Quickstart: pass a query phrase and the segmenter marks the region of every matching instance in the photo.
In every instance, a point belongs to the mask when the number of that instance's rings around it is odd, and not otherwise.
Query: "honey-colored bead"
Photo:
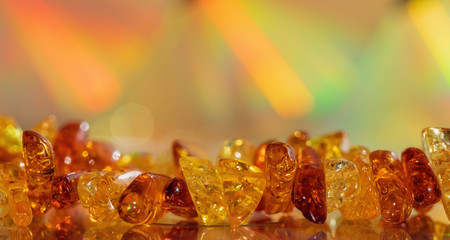
[[[163,192],[165,184],[171,179],[166,176],[148,172],[141,174],[133,180],[120,196],[118,204],[118,213],[121,219],[128,223],[139,224],[147,223],[148,224],[155,222],[164,216],[167,211],[162,207],[163,199]]]
[[[128,169],[134,169],[139,170],[145,172],[152,171],[155,169],[153,157],[150,153],[140,152],[135,152],[137,153],[133,153],[122,155],[120,158],[117,162],[117,164],[119,168]]]
[[[177,215],[188,218],[193,218],[198,216],[197,211],[196,211],[186,183],[182,178],[176,177],[169,180],[164,188],[164,200],[163,207],[168,210]]]
[[[407,186],[412,194],[412,202],[414,208],[422,208],[433,205],[439,201],[441,196],[441,193],[438,181],[432,170],[430,166],[427,158],[425,154],[420,149],[416,148],[408,148],[402,152],[401,158],[406,177]]]
[[[79,160],[79,156],[80,157],[88,138],[89,125],[87,122],[75,121],[71,121],[62,126],[58,131],[54,139],[53,145],[55,154],[55,158],[57,166],[57,170],[58,174],[65,174],[82,170],[86,170],[86,163]]]
[[[30,131],[23,131],[23,151],[25,162],[25,167],[27,178],[28,195],[31,203],[34,215],[40,215],[46,212],[49,208],[51,204],[50,200],[51,198],[51,193],[50,186],[52,182],[52,178],[55,174],[55,160],[52,146],[49,141],[36,132]]]
[[[80,164],[84,164],[86,167],[82,170],[94,171],[98,171],[102,170],[107,167],[111,169],[116,169],[117,165],[116,163],[120,156],[120,152],[114,149],[112,146],[105,143],[94,141],[87,141],[83,149],[79,158]]]
[[[77,188],[78,194],[81,204],[85,207],[89,207],[92,200],[92,199],[98,190],[98,185],[102,177],[107,172],[89,172],[81,175],[78,180],[78,184]]]
[[[76,172],[72,173],[63,175],[55,176],[52,181],[51,192],[51,200],[52,206],[58,209],[65,208],[73,205],[78,202],[79,198],[77,189],[78,181],[80,176],[86,172]]]
[[[22,158],[15,158],[14,160],[0,164],[0,181],[6,185],[11,182],[25,182],[26,181],[25,164]]]
[[[404,222],[410,214],[412,210],[412,203],[411,194],[406,187],[405,183],[402,180],[401,175],[402,169],[398,169],[399,163],[398,157],[393,152],[381,150],[377,150],[370,153],[369,157],[371,162],[372,170],[374,175],[378,193],[382,219],[387,222],[394,224]]]
[[[360,178],[360,193],[352,200],[347,203],[339,209],[345,219],[350,220],[367,220],[377,218],[380,214],[380,209],[377,192],[371,167],[369,163],[370,162],[369,157],[370,151],[364,147],[358,146],[353,146],[345,158],[349,160],[355,164],[358,169],[359,174]]]
[[[38,133],[45,138],[51,142],[54,138],[56,134],[57,129],[57,125],[56,118],[54,115],[51,115],[45,118],[33,127],[32,130]]]
[[[10,196],[9,201],[11,202],[9,215],[10,215],[14,222],[18,226],[28,226],[32,222],[33,218],[32,208],[31,204],[27,195],[27,190],[24,183],[17,182],[9,184],[9,188]]]
[[[191,151],[183,144],[178,140],[174,140],[172,143],[172,153],[174,165],[177,172],[177,176],[184,178],[183,177],[182,172],[180,164],[180,159],[183,157],[190,156],[194,157],[195,155],[191,153]]]
[[[275,140],[269,140],[265,142],[264,142],[258,146],[255,152],[253,164],[254,165],[256,166],[264,172],[265,172],[265,162],[266,148],[267,144],[272,143],[270,142],[275,142]]]
[[[306,146],[308,141],[310,140],[310,137],[308,133],[304,131],[297,130],[288,137],[287,142],[296,152],[300,152],[300,149]]]
[[[22,151],[22,130],[15,121],[15,120],[9,117],[4,116],[0,116],[0,149],[4,149],[5,150],[7,154],[17,155],[18,154],[20,155]]]
[[[324,167],[317,152],[310,147],[304,147],[298,155],[298,167],[295,176],[292,193],[292,200],[296,208],[300,210],[305,218],[312,222],[321,224],[324,223],[327,217],[326,186]]]
[[[347,203],[351,201],[359,194],[360,190],[360,182],[358,170],[355,164],[350,161],[343,159],[325,159],[324,163],[325,169],[326,182],[327,202],[327,211],[332,212],[342,207]]]
[[[117,204],[120,197],[125,188],[138,176],[143,173],[139,171],[129,171],[124,173],[109,172],[103,175],[100,180],[98,184],[98,190],[93,197],[90,203],[89,208],[90,219],[97,222],[108,222],[112,221],[117,218]]]
[[[249,142],[243,139],[238,138],[236,139],[229,139],[225,141],[224,142],[220,150],[218,155],[218,159],[234,159],[242,161],[250,164],[253,162],[255,151],[255,147]]]
[[[450,128],[439,128],[432,127],[422,130],[422,141],[425,152],[428,157],[431,166],[439,182],[442,195],[441,200],[448,218],[450,219],[450,151]]]
[[[253,165],[233,159],[221,159],[218,163],[216,169],[217,172],[222,181],[224,192],[224,197],[228,207],[228,217],[231,227],[234,228],[239,226],[249,219],[252,214],[255,210],[262,197],[265,185],[265,178],[263,172],[257,167]]]
[[[190,195],[191,195],[193,202],[202,223],[206,225],[217,225],[226,223],[228,213],[227,206],[225,201],[223,188],[221,180],[210,161],[191,157],[184,157],[180,159],[180,165],[182,169]]]
[[[8,214],[10,210],[10,201],[9,196],[10,194],[8,189],[2,184],[0,184],[0,219],[1,219],[5,218]]]
[[[308,141],[308,145],[314,148],[320,156],[322,160],[326,158],[331,159],[335,159],[342,158],[348,151],[348,138],[346,133],[342,131],[331,133]]]
[[[285,211],[289,207],[291,200],[291,191],[297,165],[297,161],[295,157],[295,152],[291,146],[281,142],[271,142],[266,147],[266,158],[265,162],[266,176],[266,182],[264,199],[265,211],[268,214],[272,214]]]

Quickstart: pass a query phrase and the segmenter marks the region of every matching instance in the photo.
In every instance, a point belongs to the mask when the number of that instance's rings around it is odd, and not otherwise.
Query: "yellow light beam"
[[[449,84],[450,84],[450,19],[444,8],[440,2],[436,0],[415,0],[408,3],[407,7],[409,15],[427,45]]]
[[[286,118],[302,116],[311,110],[313,105],[313,98],[309,91],[286,61],[264,33],[252,19],[238,0],[198,0],[200,5],[216,26],[243,65],[272,106],[278,114]]]

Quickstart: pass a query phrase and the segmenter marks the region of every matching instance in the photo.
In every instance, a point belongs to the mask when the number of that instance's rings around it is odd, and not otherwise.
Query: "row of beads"
[[[76,121],[63,125],[57,132],[54,118],[49,118],[38,124],[33,131],[23,131],[22,141],[16,139],[22,133],[10,118],[0,118],[0,157],[3,182],[0,187],[0,218],[9,214],[17,225],[24,226],[29,224],[34,216],[45,213],[50,207],[63,208],[76,204],[80,200],[83,206],[88,207],[91,219],[95,221],[111,221],[119,217],[132,224],[153,223],[163,217],[168,210],[177,215],[188,218],[198,218],[205,225],[230,224],[233,228],[243,224],[255,211],[264,210],[266,214],[292,211],[295,205],[308,220],[317,223],[325,222],[327,213],[339,209],[345,218],[351,220],[373,219],[380,215],[386,222],[397,223],[405,221],[414,206],[419,212],[424,212],[440,199],[442,188],[444,193],[443,203],[447,212],[447,180],[445,174],[449,160],[449,129],[439,128],[428,128],[423,131],[424,148],[431,161],[432,169],[425,154],[417,147],[404,150],[401,163],[393,152],[379,150],[370,152],[364,147],[356,146],[346,150],[347,137],[342,131],[311,140],[306,132],[297,131],[288,138],[287,143],[269,141],[260,145],[256,150],[247,142],[241,139],[227,140],[220,151],[216,166],[200,157],[178,141],[174,141],[172,148],[173,157],[178,177],[171,179],[167,176],[150,172],[154,166],[148,154],[130,154],[120,158],[116,151],[106,144],[88,140],[88,123]],[[18,144],[23,146],[24,165],[20,160]]]

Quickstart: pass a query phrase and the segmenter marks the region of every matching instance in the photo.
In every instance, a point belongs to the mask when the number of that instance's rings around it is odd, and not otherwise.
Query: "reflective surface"
[[[11,219],[3,219],[0,228],[0,239],[130,239],[239,239],[363,239],[450,239],[450,222],[446,220],[442,205],[438,204],[426,216],[414,212],[403,224],[391,225],[383,222],[380,218],[368,221],[347,221],[337,212],[332,213],[324,224],[315,224],[302,217],[298,210],[288,215],[277,214],[269,217],[259,213],[254,214],[246,224],[237,228],[233,229],[228,226],[200,226],[195,221],[186,219],[169,214],[155,224],[149,225],[132,225],[121,221],[105,224],[90,222],[87,210],[80,205],[61,210],[53,209],[42,217],[35,219],[29,227],[18,227],[13,225]]]

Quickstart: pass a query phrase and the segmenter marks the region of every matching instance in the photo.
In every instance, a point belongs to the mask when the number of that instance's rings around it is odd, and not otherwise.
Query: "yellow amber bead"
[[[14,222],[18,226],[28,226],[32,222],[33,216],[31,204],[27,195],[27,191],[25,185],[21,183],[17,182],[18,183],[11,183],[9,186],[10,197],[9,201],[11,202],[10,209],[10,215]]]
[[[45,118],[40,122],[33,127],[32,130],[38,133],[47,139],[51,142],[54,138],[56,134],[57,130],[57,126],[56,117],[53,115],[51,115]]]
[[[107,172],[89,172],[82,174],[78,180],[78,182],[77,189],[79,198],[81,203],[84,207],[89,207],[92,200],[92,199],[98,190],[98,185],[102,177]]]
[[[365,220],[377,218],[380,214],[380,207],[377,194],[377,190],[375,184],[374,178],[370,164],[369,155],[370,151],[364,147],[358,146],[353,146],[350,150],[346,157],[346,158],[354,163],[358,169],[359,174],[360,178],[360,184],[361,190],[359,194],[352,200],[343,206],[340,210],[345,219],[350,220]]]
[[[358,170],[355,164],[347,160],[343,159],[325,159],[324,164],[326,180],[327,204],[327,211],[332,212],[340,208],[350,201],[354,199],[358,195],[360,191],[359,175]]]
[[[348,138],[346,133],[342,131],[331,133],[308,141],[308,144],[318,152],[322,160],[326,158],[333,159],[342,158],[348,150]]]
[[[0,149],[6,149],[6,151],[10,154],[20,154],[22,151],[22,130],[16,123],[12,118],[4,116],[0,116]]]
[[[252,144],[245,140],[241,139],[237,138],[239,139],[229,139],[224,142],[219,152],[218,159],[234,159],[242,161],[248,163],[253,163],[253,161],[256,149],[255,148]]]
[[[212,225],[225,224],[227,219],[227,206],[224,197],[224,193],[222,183],[213,166],[209,160],[199,159],[192,157],[184,157],[180,159],[180,163],[188,188],[198,214],[203,224],[208,225]]]
[[[138,152],[136,153],[132,153],[123,155],[117,162],[118,167],[126,169],[136,169],[145,172],[154,170],[154,165],[153,156],[149,153],[144,153]]]
[[[225,200],[228,206],[228,217],[231,227],[235,228],[244,223],[252,215],[259,203],[262,197],[265,185],[265,177],[263,172],[258,168],[256,166],[232,159],[223,159],[218,162],[216,169],[217,172],[222,181]]]
[[[52,146],[49,141],[36,132],[30,131],[23,131],[23,153],[25,161],[25,167],[27,178],[28,195],[32,204],[33,214],[38,215],[45,213],[49,208],[51,204],[50,200],[51,198],[51,190],[52,178],[55,174],[55,169],[56,165]]]
[[[442,194],[441,199],[446,213],[448,218],[450,219],[450,128],[439,128],[431,127],[423,130],[422,133],[422,141],[424,148],[425,152],[430,160],[430,164],[440,184]]]
[[[90,202],[89,209],[90,219],[97,222],[107,222],[112,221],[117,218],[117,204],[121,194],[125,189],[136,177],[143,172],[137,171],[130,171],[123,173],[109,172],[103,175],[100,180],[97,187],[98,191],[95,193]]]

